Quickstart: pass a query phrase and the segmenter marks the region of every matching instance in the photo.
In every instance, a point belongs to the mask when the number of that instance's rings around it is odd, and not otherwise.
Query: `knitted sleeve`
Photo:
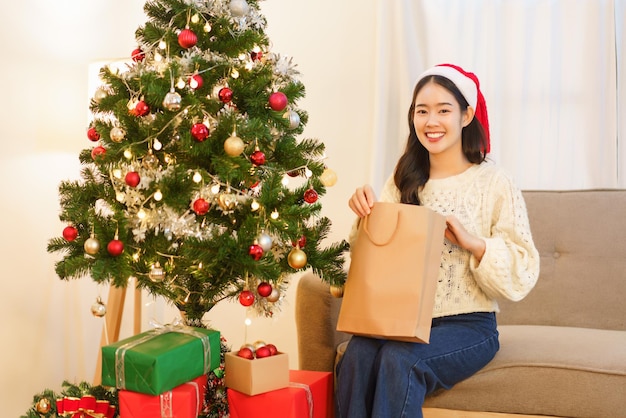
[[[486,250],[480,263],[472,256],[470,263],[470,269],[479,285],[488,296],[494,298],[502,297],[514,301],[518,301],[524,298],[534,286],[539,276],[539,255],[532,239],[526,208],[521,191],[515,187],[510,179],[503,175],[495,177],[487,192],[483,206],[483,238],[486,243]]]

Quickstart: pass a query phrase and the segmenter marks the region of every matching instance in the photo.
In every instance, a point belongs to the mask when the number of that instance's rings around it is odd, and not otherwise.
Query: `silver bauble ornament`
[[[105,316],[106,312],[107,311],[106,306],[102,301],[100,297],[98,297],[96,302],[91,306],[91,311],[93,315],[97,317],[101,317]]]
[[[264,252],[270,251],[272,247],[273,243],[272,239],[268,234],[262,233],[257,238],[258,245],[262,248]]]
[[[231,14],[235,17],[242,17],[246,15],[249,11],[249,7],[248,3],[244,0],[231,0],[229,8],[230,8]]]
[[[115,127],[111,129],[110,133],[110,137],[112,141],[118,143],[125,139],[125,131],[119,127]]]
[[[180,109],[182,102],[182,98],[178,92],[172,90],[167,93],[162,103],[164,108],[170,111],[176,111]]]
[[[85,241],[84,245],[84,249],[87,254],[93,255],[97,254],[100,249],[100,243],[93,235]]]
[[[158,283],[162,282],[165,278],[165,272],[163,268],[161,266],[159,262],[156,262],[152,267],[148,275],[151,280],[156,283]]]
[[[289,128],[293,130],[294,129],[298,128],[300,124],[300,117],[298,113],[294,111],[290,110],[284,114],[284,117],[289,120]]]

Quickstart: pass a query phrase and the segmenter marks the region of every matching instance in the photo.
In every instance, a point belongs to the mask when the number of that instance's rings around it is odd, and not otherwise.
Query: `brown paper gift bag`
[[[423,206],[396,203],[376,202],[369,215],[361,220],[356,238],[351,247],[351,262],[336,330],[352,334],[394,340],[429,343],[433,307],[446,226],[445,217]]]

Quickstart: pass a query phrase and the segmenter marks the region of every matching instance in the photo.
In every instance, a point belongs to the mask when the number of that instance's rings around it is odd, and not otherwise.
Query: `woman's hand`
[[[349,200],[349,206],[355,214],[362,218],[369,214],[374,203],[377,200],[374,191],[370,185],[366,185],[356,189],[356,190]]]
[[[447,227],[445,231],[445,237],[453,243],[471,252],[480,263],[486,249],[486,244],[484,240],[474,235],[470,234],[455,216],[451,215],[446,217],[446,221]]]

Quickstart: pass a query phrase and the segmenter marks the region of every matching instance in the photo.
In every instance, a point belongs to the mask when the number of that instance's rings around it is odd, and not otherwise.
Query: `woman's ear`
[[[468,126],[474,118],[475,114],[475,109],[470,106],[469,105],[464,113],[463,111],[463,119],[462,123],[464,127]]]

